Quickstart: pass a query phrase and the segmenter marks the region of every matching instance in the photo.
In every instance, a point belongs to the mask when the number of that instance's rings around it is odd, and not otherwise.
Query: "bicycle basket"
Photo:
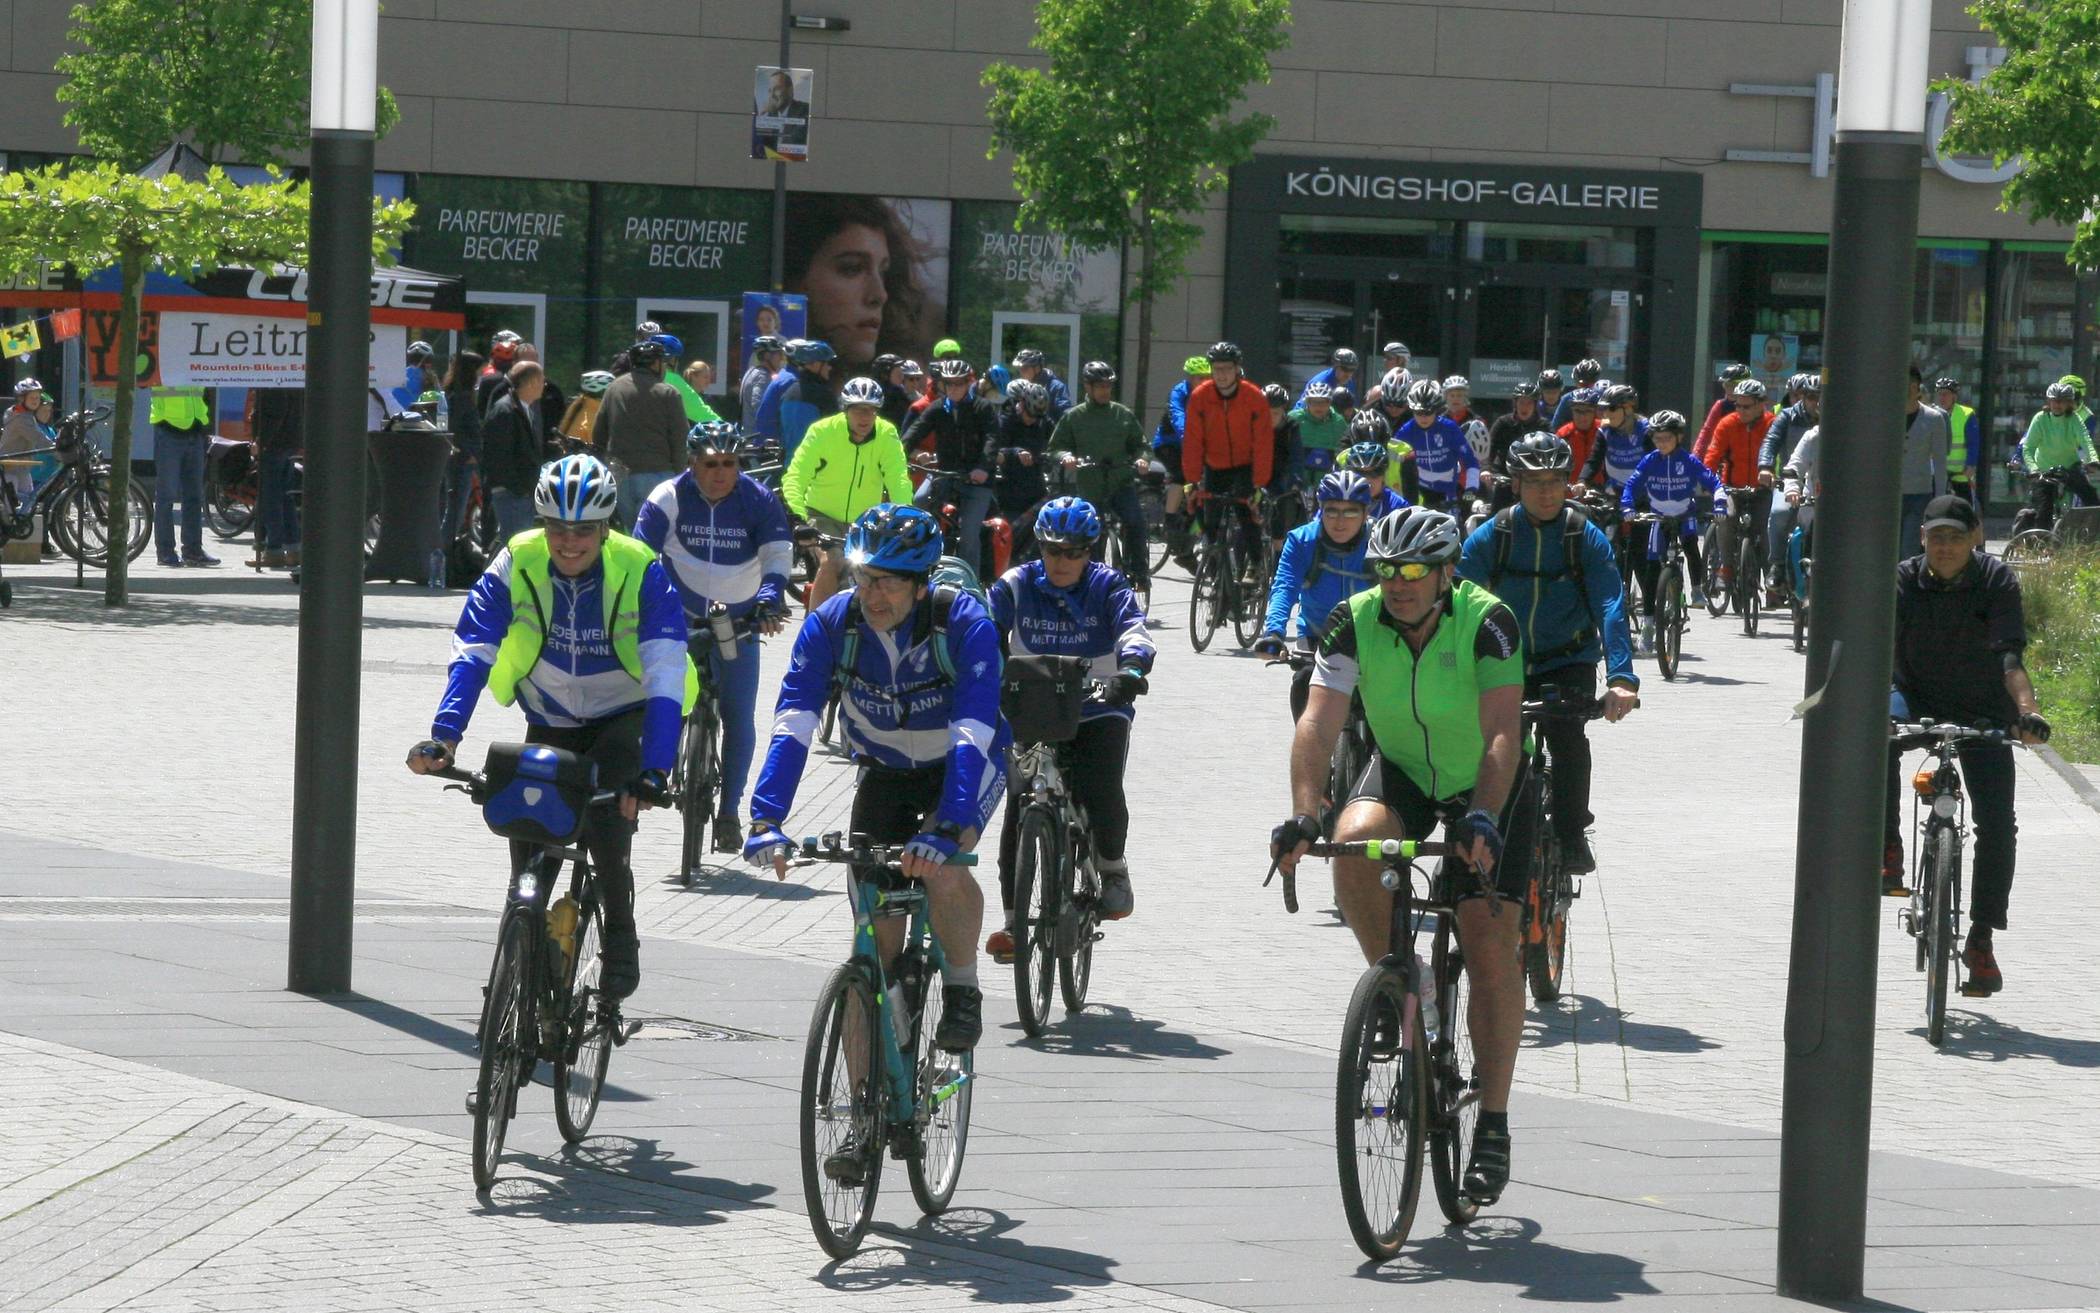
[[[596,788],[596,763],[570,752],[541,745],[517,743],[491,744],[483,773],[487,783],[483,817],[493,832],[507,838],[541,844],[567,845],[574,842],[582,832],[587,807]]]
[[[1011,725],[1016,743],[1065,742],[1077,734],[1086,691],[1085,686],[1090,663],[1087,658],[1070,656],[1021,655],[1011,658],[1004,667],[1001,692],[1001,711]]]

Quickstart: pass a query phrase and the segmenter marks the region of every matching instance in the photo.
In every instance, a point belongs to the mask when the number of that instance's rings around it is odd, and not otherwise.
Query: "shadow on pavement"
[[[1020,1223],[1003,1212],[985,1208],[958,1208],[938,1217],[925,1217],[909,1228],[878,1226],[877,1231],[902,1238],[941,1242],[937,1248],[869,1249],[847,1260],[827,1265],[816,1279],[831,1289],[853,1291],[932,1286],[970,1290],[975,1301],[988,1304],[1033,1305],[1061,1303],[1075,1298],[1075,1291],[1111,1285],[1114,1261],[1104,1256],[1065,1248],[1031,1245],[1008,1236]],[[980,1264],[971,1258],[1033,1265],[1034,1270]]]
[[[1427,1235],[1384,1266],[1367,1262],[1358,1268],[1357,1277],[1370,1282],[1399,1285],[1457,1280],[1522,1287],[1519,1299],[1563,1303],[1610,1303],[1632,1296],[1662,1294],[1645,1276],[1645,1264],[1628,1256],[1574,1249],[1540,1240],[1541,1224],[1528,1218],[1491,1217],[1477,1221],[1470,1229],[1448,1228]]]
[[[345,994],[311,996],[314,1000],[357,1015],[469,1059],[479,1058],[477,1038],[473,1030],[353,991]],[[602,1090],[601,1100],[608,1102],[647,1102],[648,1096],[623,1088],[608,1079]],[[552,1067],[544,1061],[536,1065],[532,1078],[534,1084],[546,1089],[552,1083]],[[461,1079],[471,1085],[473,1073],[463,1066]]]
[[[653,1139],[608,1135],[587,1138],[579,1145],[565,1146],[554,1158],[520,1155],[515,1159],[555,1178],[500,1176],[481,1201],[478,1211],[487,1214],[568,1223],[703,1226],[718,1223],[729,1213],[768,1206],[760,1202],[775,1192],[772,1186],[691,1175],[694,1165],[675,1159]],[[636,1188],[644,1183],[657,1189]]]
[[[1764,681],[1747,680],[1715,675],[1704,675],[1690,670],[1680,670],[1679,680],[1687,683],[1720,686],[1763,686]]]
[[[1136,1017],[1129,1009],[1114,1005],[1090,1004],[1082,1013],[1067,1017],[1035,1039],[1020,1039],[1018,1045],[1050,1053],[1148,1061],[1200,1059],[1212,1060],[1229,1055],[1231,1051],[1204,1042],[1192,1035],[1167,1029],[1162,1021]],[[1019,1030],[1018,1021],[1004,1029]]]
[[[2100,1068],[2100,1042],[2044,1035],[1982,1014],[1950,1007],[1947,1016],[1947,1032],[1940,1050],[1943,1054],[1980,1061],[1998,1062],[2045,1059],[2068,1068]],[[1924,1026],[1913,1028],[1912,1034],[1924,1035]]]
[[[688,887],[676,872],[665,877],[663,883],[668,887],[682,887],[688,893],[762,898],[783,901],[803,901],[834,891],[799,882],[775,880],[772,876],[726,864],[718,867],[703,864],[699,874]]]
[[[1690,1053],[1720,1048],[1720,1043],[1680,1027],[1632,1020],[1627,1012],[1591,997],[1570,993],[1552,1005],[1536,1006],[1526,1014],[1526,1047],[1547,1048],[1568,1044],[1619,1044],[1645,1052]]]

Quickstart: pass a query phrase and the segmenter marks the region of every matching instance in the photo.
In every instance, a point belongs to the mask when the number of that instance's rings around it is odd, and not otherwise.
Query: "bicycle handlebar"
[[[487,779],[484,773],[466,771],[454,765],[425,771],[426,776],[459,782],[456,786],[478,805],[486,801]],[[623,795],[623,790],[597,790],[592,795],[587,805],[594,808],[614,805]]]
[[[805,836],[794,848],[796,855],[805,860],[861,865],[892,866],[902,861],[907,845],[874,845],[857,836],[848,844],[841,832],[833,831],[821,836]],[[957,852],[943,864],[960,867],[975,867],[978,863],[978,854],[971,852]]]
[[[1920,745],[1931,742],[1939,742],[1951,746],[1965,742],[1986,742],[2025,746],[2016,733],[2005,729],[1970,726],[1949,722],[1928,720],[1909,722],[1891,720],[1889,737],[1893,743],[1914,743]]]

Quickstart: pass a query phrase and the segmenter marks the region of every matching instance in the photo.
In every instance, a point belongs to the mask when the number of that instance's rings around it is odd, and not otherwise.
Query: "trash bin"
[[[368,434],[368,448],[378,480],[379,534],[366,560],[365,579],[427,584],[432,580],[434,558],[442,581],[440,493],[452,450],[451,434],[428,425],[420,416],[410,415],[391,421],[388,429]]]

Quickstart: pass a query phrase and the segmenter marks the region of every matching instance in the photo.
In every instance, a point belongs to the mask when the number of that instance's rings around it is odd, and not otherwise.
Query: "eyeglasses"
[[[542,520],[542,525],[547,536],[551,538],[578,538],[597,537],[601,523],[596,521],[576,522],[549,520]]]
[[[866,591],[876,592],[891,596],[908,595],[917,588],[918,580],[913,576],[880,573],[862,567],[854,572],[856,585]]]
[[[697,462],[698,467],[704,471],[709,471],[739,468],[740,462],[737,457],[731,456],[711,459],[702,459]]]
[[[1064,560],[1085,560],[1090,554],[1090,549],[1084,545],[1079,546],[1043,543],[1041,549],[1045,558]]]
[[[1388,581],[1396,578],[1410,582],[1416,582],[1428,577],[1436,567],[1420,562],[1404,562],[1376,561],[1371,563],[1371,571],[1377,578]]]
[[[1326,517],[1341,519],[1351,519],[1362,518],[1366,512],[1364,507],[1351,503],[1327,503],[1320,507],[1321,514]]]

